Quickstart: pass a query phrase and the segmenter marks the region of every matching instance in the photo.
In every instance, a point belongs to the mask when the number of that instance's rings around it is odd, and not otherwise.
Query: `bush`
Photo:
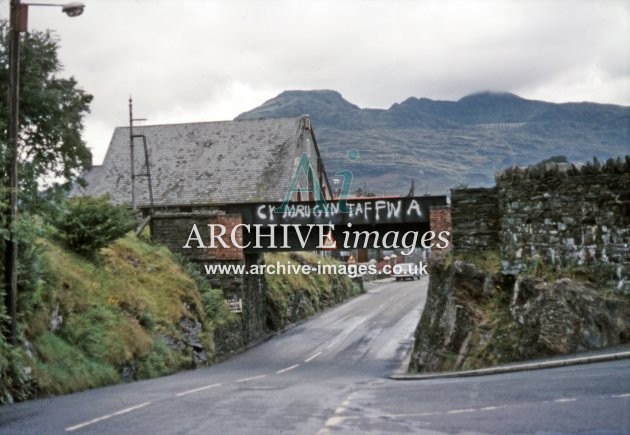
[[[229,319],[231,315],[225,303],[225,298],[222,290],[211,287],[208,281],[199,271],[197,267],[183,256],[178,254],[175,258],[182,268],[184,272],[194,280],[200,294],[203,306],[204,313],[207,321],[217,323],[221,323]]]
[[[95,256],[99,249],[103,248],[113,241],[121,237],[137,225],[137,221],[132,210],[126,207],[113,205],[110,201],[108,195],[98,197],[83,197],[73,198],[67,201],[58,215],[51,222],[57,231],[57,236],[70,250],[89,258]]]
[[[0,333],[0,405],[30,398],[32,392],[29,377],[25,371],[26,363],[23,354],[17,349],[9,345]]]

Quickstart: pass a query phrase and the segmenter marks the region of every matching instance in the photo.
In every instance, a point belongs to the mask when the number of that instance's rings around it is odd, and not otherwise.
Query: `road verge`
[[[404,371],[407,366],[404,361],[408,362],[409,356],[406,357],[400,368],[388,377],[394,380],[425,380],[447,378],[466,377],[491,375],[524,371],[538,370],[576,365],[611,361],[630,358],[630,351],[622,351],[602,354],[572,357],[560,359],[548,360],[498,366],[472,370],[411,374]]]

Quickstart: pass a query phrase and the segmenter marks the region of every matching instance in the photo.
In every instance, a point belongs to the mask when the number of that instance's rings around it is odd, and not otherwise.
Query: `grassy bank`
[[[350,278],[344,275],[320,275],[316,273],[304,274],[282,274],[266,275],[267,293],[267,321],[271,330],[281,330],[290,324],[306,318],[321,310],[346,300],[353,296],[360,294],[363,290],[361,285],[353,282]],[[306,264],[317,267],[318,263],[323,264],[334,264],[336,260],[319,256],[312,253],[269,253],[264,256],[266,264],[298,264],[302,265]]]
[[[163,375],[211,362],[214,356],[213,330],[217,324],[229,320],[231,315],[225,307],[221,291],[212,289],[199,277],[195,277],[164,247],[151,244],[128,234],[101,251],[98,260],[94,261],[75,254],[48,238],[39,238],[28,248],[32,253],[27,269],[20,274],[29,282],[22,282],[19,303],[21,334],[26,345],[14,351],[6,343],[0,343],[0,401],[4,402],[54,394],[61,394],[114,383]]]

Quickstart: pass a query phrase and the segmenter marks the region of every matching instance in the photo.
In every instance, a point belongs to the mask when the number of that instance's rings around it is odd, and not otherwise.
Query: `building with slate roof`
[[[248,120],[158,125],[134,127],[134,134],[146,135],[148,149],[154,204],[156,208],[178,208],[182,207],[283,201],[303,153],[307,154],[314,173],[308,176],[316,177],[326,198],[331,198],[331,192],[314,134],[308,116]],[[116,127],[102,166],[93,166],[84,176],[87,183],[85,188],[77,187],[71,192],[71,196],[109,194],[114,203],[132,205],[132,190],[130,136],[129,127]],[[150,205],[147,177],[135,177],[135,206],[147,209]],[[134,173],[147,173],[141,142],[135,139]],[[292,200],[307,200],[312,198],[292,198]]]

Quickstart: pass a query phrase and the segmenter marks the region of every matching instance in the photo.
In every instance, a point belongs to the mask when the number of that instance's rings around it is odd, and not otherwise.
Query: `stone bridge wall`
[[[483,189],[457,189],[452,191],[453,246],[456,252],[499,251],[505,271],[519,271],[537,264],[557,269],[590,267],[599,272],[608,272],[615,276],[617,288],[630,291],[630,156],[623,160],[609,161],[604,165],[590,164],[580,169],[574,167],[560,170],[557,166],[507,170],[497,176],[496,187]]]
[[[492,250],[498,247],[499,229],[497,188],[472,188],[470,189],[452,189],[451,203],[452,229],[452,242],[454,249],[458,252],[476,252],[486,250]]]
[[[227,214],[221,210],[209,210],[204,212],[188,213],[163,213],[155,215],[151,222],[151,232],[154,239],[168,247],[171,251],[184,256],[199,268],[200,273],[207,278],[212,286],[222,290],[226,299],[243,299],[243,312],[238,322],[223,326],[215,331],[215,341],[219,357],[238,351],[250,343],[263,339],[266,335],[265,281],[262,275],[247,275],[225,274],[206,275],[205,265],[218,264],[243,264],[248,270],[252,264],[259,264],[263,261],[262,254],[246,253],[235,247],[212,249],[183,248],[194,224],[196,224],[202,236],[207,237],[202,231],[207,231],[207,224],[223,224],[229,232],[236,225],[242,222],[240,215]],[[242,244],[242,234],[238,234],[237,241]]]

